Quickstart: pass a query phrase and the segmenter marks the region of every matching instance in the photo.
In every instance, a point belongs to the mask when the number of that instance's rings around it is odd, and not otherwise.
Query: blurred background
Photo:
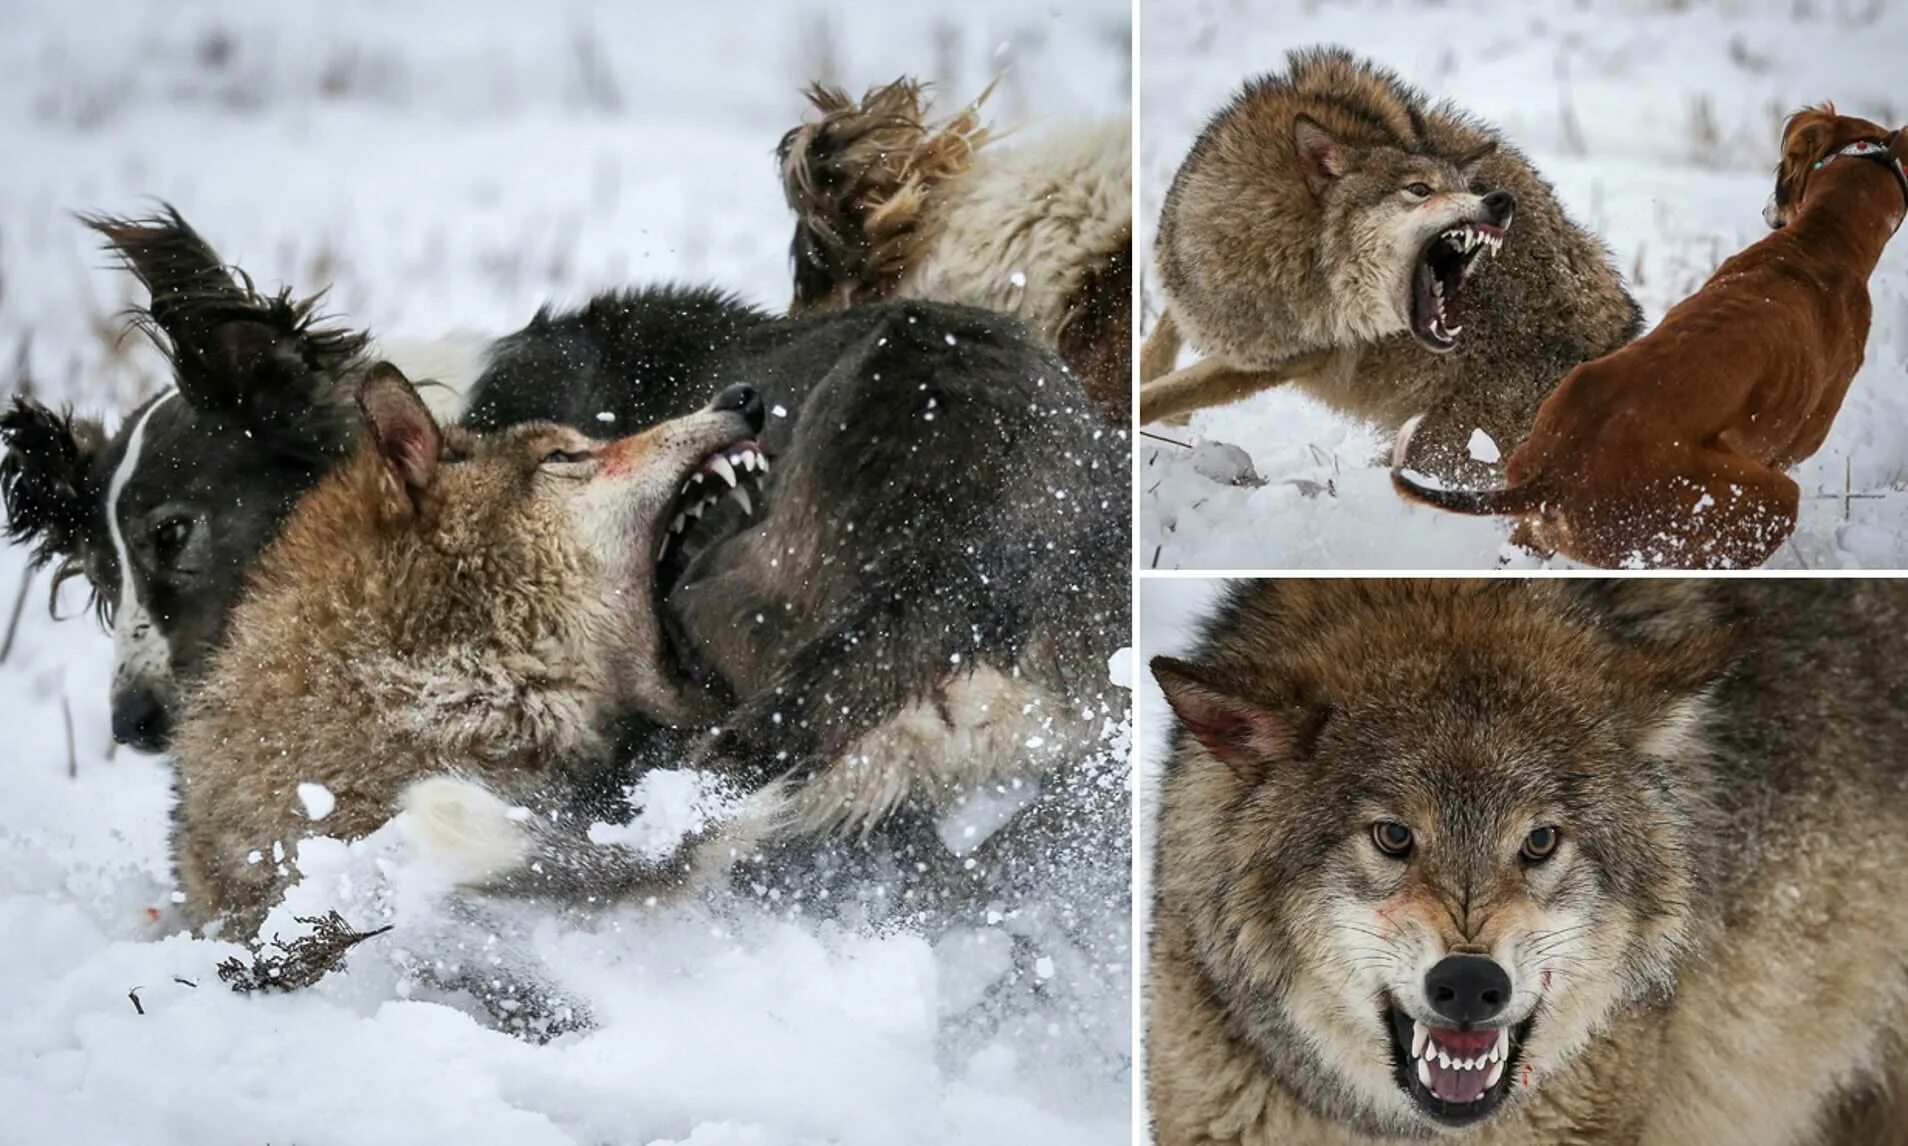
[[[1150,331],[1160,309],[1149,255],[1157,214],[1169,183],[1200,128],[1250,76],[1283,69],[1288,50],[1320,44],[1343,45],[1498,127],[1552,183],[1569,216],[1606,241],[1650,323],[1702,284],[1720,261],[1767,234],[1760,212],[1771,191],[1784,117],[1803,106],[1833,99],[1839,109],[1895,128],[1908,119],[1902,62],[1908,43],[1908,2],[1890,0],[1144,0],[1140,18],[1142,48],[1137,238],[1144,247],[1142,329]],[[1507,524],[1407,507],[1390,490],[1378,436],[1291,390],[1197,415],[1185,429],[1151,428],[1185,445],[1142,439],[1142,566],[1157,568],[1528,568],[1542,563],[1506,543]],[[1794,471],[1805,492],[1800,527],[1772,564],[1781,568],[1908,568],[1908,241],[1896,239],[1869,284],[1875,310],[1867,357],[1825,448]],[[1264,486],[1230,486],[1247,458]]]
[[[667,280],[713,281],[777,309],[788,302],[788,214],[781,200],[772,148],[807,110],[800,89],[816,79],[860,90],[907,73],[935,83],[938,108],[954,109],[1001,76],[988,110],[995,125],[1036,133],[1051,122],[1127,113],[1131,78],[1130,7],[1122,0],[967,0],[959,5],[700,0],[697,4],[540,4],[478,0],[447,6],[415,0],[289,5],[203,0],[157,6],[137,0],[7,0],[0,18],[0,379],[24,356],[46,391],[119,408],[156,381],[138,340],[117,347],[116,313],[137,296],[129,277],[103,270],[107,263],[70,211],[142,212],[164,198],[264,288],[285,282],[302,292],[333,284],[331,308],[384,337],[431,337],[457,329],[496,335],[517,328],[545,301],[579,301],[603,287]]]

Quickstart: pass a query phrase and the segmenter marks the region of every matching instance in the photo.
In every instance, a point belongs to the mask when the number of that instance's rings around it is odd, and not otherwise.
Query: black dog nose
[[[1426,973],[1425,986],[1430,1005],[1439,1016],[1461,1025],[1485,1022],[1499,1015],[1509,1003],[1512,991],[1510,979],[1500,965],[1490,958],[1472,955],[1451,955],[1441,960]]]
[[[115,694],[112,701],[111,724],[115,741],[142,752],[160,752],[166,747],[169,735],[170,715],[162,699],[151,690],[141,688]]]
[[[765,423],[765,408],[760,395],[751,387],[745,384],[736,384],[725,388],[716,397],[713,408],[722,411],[739,411],[748,422],[753,433],[760,433]]]
[[[1483,204],[1490,213],[1493,221],[1500,225],[1510,218],[1515,208],[1514,196],[1508,192],[1499,190],[1484,197]]]

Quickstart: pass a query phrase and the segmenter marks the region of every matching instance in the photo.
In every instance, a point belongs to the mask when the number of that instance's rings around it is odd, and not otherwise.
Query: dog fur
[[[1908,181],[1900,173],[1901,133],[1824,107],[1800,111],[1787,123],[1770,220],[1776,231],[1722,263],[1701,290],[1676,305],[1649,335],[1572,371],[1541,406],[1529,437],[1509,456],[1506,487],[1482,492],[1425,485],[1409,477],[1402,462],[1413,436],[1409,427],[1400,437],[1392,482],[1406,498],[1460,513],[1514,515],[1520,542],[1600,567],[1752,567],[1768,559],[1794,531],[1800,488],[1783,472],[1820,449],[1864,356],[1871,313],[1867,280],[1908,209]],[[1857,141],[1881,142],[1893,164],[1835,155]]]
[[[1208,619],[1190,659],[1153,662],[1178,721],[1159,796],[1154,930],[1147,996],[1147,1086],[1159,1143],[1338,1144],[1450,1139],[1488,1144],[1862,1143],[1899,1140],[1908,978],[1900,953],[1908,942],[1908,802],[1893,746],[1907,732],[1908,586],[1893,581],[1310,581],[1239,582]],[[1429,1016],[1425,970],[1455,951],[1495,960],[1512,986],[1497,1024],[1516,1031],[1506,1084],[1477,1109],[1442,1110],[1407,1089],[1390,1006]],[[1402,859],[1379,850],[1374,826],[1390,820],[1410,829]],[[1537,826],[1559,832],[1544,858],[1525,858]]]
[[[928,119],[922,84],[905,78],[871,90],[858,102],[841,89],[815,84],[807,94],[819,117],[788,132],[779,149],[785,195],[797,219],[791,252],[795,269],[794,313],[891,298],[924,298],[977,306],[1013,314],[1056,349],[1112,419],[1124,424],[1130,413],[1131,257],[1130,131],[1124,119],[1070,128],[1015,147],[999,147],[978,116],[987,93],[943,123]]]
[[[1286,73],[1254,80],[1208,124],[1175,176],[1160,216],[1154,255],[1166,308],[1142,352],[1141,422],[1176,417],[1290,381],[1335,409],[1395,432],[1412,415],[1424,414],[1411,464],[1442,476],[1478,472],[1467,445],[1475,428],[1506,444],[1524,438],[1539,402],[1571,367],[1614,349],[1637,334],[1642,319],[1601,244],[1567,218],[1547,182],[1494,131],[1447,105],[1435,105],[1393,75],[1338,48],[1293,52]],[[1487,223],[1483,192],[1513,197],[1516,208],[1497,257],[1477,265],[1463,288],[1462,333],[1440,354],[1412,329],[1411,279],[1428,240],[1453,225]],[[1169,375],[1183,341],[1206,357]],[[1424,184],[1428,197],[1406,196],[1413,184]]]

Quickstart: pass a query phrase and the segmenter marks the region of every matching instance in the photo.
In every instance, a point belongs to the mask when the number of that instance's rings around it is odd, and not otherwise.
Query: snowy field
[[[1072,117],[1126,113],[1131,29],[1125,2],[974,0],[945,7],[830,2],[577,5],[365,3],[289,6],[7,0],[0,26],[0,393],[30,373],[42,397],[113,417],[164,381],[156,358],[137,338],[120,342],[115,314],[137,297],[68,213],[79,208],[136,213],[165,198],[263,286],[333,287],[332,308],[388,339],[513,331],[544,301],[578,302],[598,288],[671,279],[720,283],[772,308],[788,299],[787,227],[771,149],[802,112],[798,87],[819,76],[859,89],[906,72],[937,80],[951,103],[1005,73],[991,116],[1031,134]],[[1126,953],[1022,969],[1001,959],[988,928],[948,937],[807,923],[745,901],[611,916],[592,925],[533,923],[526,949],[565,992],[590,1006],[597,1027],[538,1047],[486,1028],[467,1010],[417,998],[405,976],[405,928],[360,947],[348,970],[301,994],[243,998],[221,987],[213,970],[236,946],[189,937],[168,924],[168,774],[162,762],[109,750],[106,707],[111,646],[89,619],[49,620],[45,574],[26,583],[21,552],[0,549],[0,605],[15,617],[0,648],[0,718],[8,732],[0,793],[0,1141],[25,1144],[381,1144],[1125,1142],[1130,1122]],[[356,845],[314,846],[280,920],[333,905],[405,923],[419,893],[399,834],[390,829]],[[987,1026],[969,1020],[976,998],[1020,974],[1038,977],[1028,995],[1090,1001]],[[1124,896],[1096,905],[1123,932]],[[1124,731],[1113,728],[1108,758],[1124,765]]]
[[[1783,116],[1805,104],[1833,99],[1841,111],[1896,126],[1906,119],[1900,59],[1908,43],[1908,2],[1885,0],[1585,0],[1569,4],[1459,0],[1150,0],[1141,11],[1140,239],[1149,251],[1157,212],[1174,172],[1200,128],[1248,76],[1282,68],[1286,50],[1321,43],[1343,44],[1498,125],[1552,182],[1571,217],[1605,238],[1651,323],[1703,281],[1719,261],[1768,233],[1759,214],[1770,192]],[[1378,435],[1293,392],[1274,391],[1229,408],[1200,412],[1187,427],[1152,427],[1181,445],[1143,438],[1141,566],[1163,569],[1541,567],[1533,556],[1508,544],[1508,525],[1406,505],[1391,491]],[[1799,529],[1771,564],[1781,568],[1903,568],[1908,556],[1908,241],[1895,241],[1870,282],[1875,315],[1863,366],[1824,448],[1794,472],[1804,494]],[[1206,442],[1242,447],[1266,485],[1248,489],[1210,481],[1192,452]],[[1160,308],[1148,261],[1143,328],[1149,331]]]

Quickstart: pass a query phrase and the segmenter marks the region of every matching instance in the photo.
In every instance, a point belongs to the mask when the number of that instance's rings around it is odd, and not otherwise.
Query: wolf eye
[[[1520,850],[1520,854],[1527,862],[1538,863],[1548,859],[1556,850],[1560,841],[1560,832],[1556,828],[1547,826],[1538,828],[1529,833]]]
[[[194,523],[190,517],[173,517],[159,524],[153,532],[152,539],[155,558],[163,565],[169,566],[175,563],[182,553],[191,537]]]
[[[1419,181],[1407,185],[1404,189],[1408,194],[1420,199],[1428,198],[1434,190],[1426,183]]]
[[[1392,857],[1401,858],[1409,854],[1413,845],[1413,834],[1410,828],[1397,822],[1381,821],[1372,825],[1371,834],[1374,844],[1382,852]]]
[[[591,451],[577,451],[557,449],[548,452],[541,459],[539,465],[561,465],[578,463],[589,460],[593,456]]]

